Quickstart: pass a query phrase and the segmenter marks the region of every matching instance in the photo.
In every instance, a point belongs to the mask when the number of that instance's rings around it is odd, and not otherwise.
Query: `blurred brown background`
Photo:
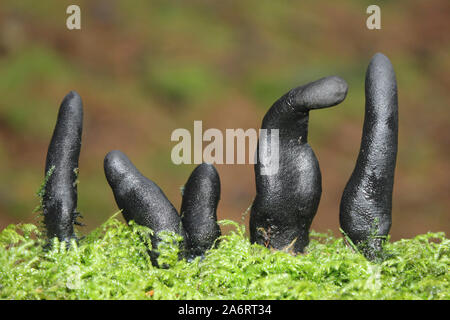
[[[80,231],[85,234],[118,210],[103,172],[103,159],[108,150],[119,149],[126,153],[141,171],[159,185],[178,209],[181,201],[180,190],[195,165],[173,165],[169,155],[175,143],[170,141],[171,132],[177,128],[193,129],[193,120],[203,120],[203,128],[259,128],[263,116],[272,103],[291,88],[328,75],[340,75],[350,84],[347,98],[339,107],[311,112],[309,140],[320,163],[323,179],[322,199],[312,229],[323,232],[329,229],[338,234],[339,201],[344,187],[353,169],[359,149],[364,111],[364,79],[366,67],[374,53],[382,52],[390,58],[396,70],[399,90],[399,148],[394,189],[392,239],[408,238],[429,231],[450,231],[449,169],[450,41],[450,0],[380,1],[382,30],[372,31],[366,28],[366,9],[373,1],[165,1],[75,1],[26,1],[1,0],[0,8],[0,230],[10,223],[37,221],[32,211],[39,201],[35,194],[43,179],[45,158],[60,102],[68,91],[75,90],[82,96],[85,110],[83,140],[80,162],[79,207],[87,226]],[[252,165],[218,165],[223,187],[218,217],[239,221],[255,195],[254,174]],[[81,6],[82,31],[69,31],[66,27],[66,8],[70,3]]]

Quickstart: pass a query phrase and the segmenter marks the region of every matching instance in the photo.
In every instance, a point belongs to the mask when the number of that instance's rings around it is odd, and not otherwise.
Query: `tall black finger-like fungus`
[[[215,241],[221,234],[220,228],[217,222],[217,216],[216,212],[218,203],[220,198],[220,179],[214,165],[203,163],[194,169],[183,189],[183,197],[181,207],[181,214],[183,226],[186,232],[189,251],[191,257],[200,256],[213,246]]]
[[[153,250],[150,253],[153,265],[158,266],[157,259],[159,255],[157,249],[162,240],[158,234],[163,231],[173,232],[182,236],[185,240],[185,234],[180,217],[174,207],[167,198],[163,192],[154,182],[143,176],[131,162],[125,154],[120,151],[116,150],[108,153],[104,160],[104,169],[107,180],[113,192],[118,207],[123,210],[123,215],[126,221],[134,220],[138,224],[152,229],[154,233],[151,237],[152,245]],[[180,248],[180,255],[184,254],[184,250],[185,246],[183,241]]]
[[[344,100],[348,87],[344,80],[335,76],[320,79],[316,81],[291,90],[272,105],[262,121],[262,129],[267,129],[267,137],[272,134],[273,129],[279,129],[279,139],[267,144],[260,136],[258,143],[257,161],[255,165],[256,187],[257,193],[251,209],[250,222],[250,233],[251,241],[277,249],[284,249],[288,248],[294,252],[302,252],[309,241],[309,229],[317,210],[321,195],[321,175],[318,162],[307,140],[308,129],[309,111],[333,106],[338,104]],[[271,161],[263,160],[264,154],[270,154]],[[278,156],[278,161],[273,160]]]
[[[77,189],[78,163],[81,145],[83,114],[82,100],[76,92],[72,91],[63,100],[60,107],[56,124],[48,150],[45,169],[45,174],[48,178],[45,187],[42,201],[42,205],[44,216],[44,222],[49,240],[56,237],[61,241],[69,243],[71,239],[76,239],[73,225],[77,223],[76,219],[79,214],[77,211]]]
[[[371,60],[366,73],[365,93],[366,97],[365,114],[362,136],[361,145],[355,168],[343,192],[340,207],[340,224],[342,229],[356,245],[360,247],[368,259],[374,259],[381,253],[383,240],[388,235],[391,225],[392,195],[397,152],[398,122],[398,108],[397,87],[395,73],[389,59],[381,53],[377,53]]]

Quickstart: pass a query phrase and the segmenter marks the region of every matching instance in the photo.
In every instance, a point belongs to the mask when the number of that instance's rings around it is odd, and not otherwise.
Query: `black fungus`
[[[204,163],[194,169],[183,189],[183,197],[180,211],[182,219],[183,226],[187,234],[188,246],[191,257],[200,256],[213,246],[215,241],[221,234],[220,228],[217,222],[217,207],[220,197],[220,178],[214,166],[210,164]]]
[[[366,97],[365,114],[360,150],[354,170],[343,192],[340,207],[340,225],[343,230],[358,247],[362,248],[363,252],[368,259],[375,259],[382,251],[382,244],[389,232],[391,225],[392,194],[396,161],[398,137],[398,108],[397,87],[395,73],[389,59],[382,54],[378,53],[371,60],[366,73],[365,93]]]
[[[181,235],[185,240],[185,233],[179,216],[176,209],[167,198],[163,192],[154,182],[143,176],[131,162],[125,154],[120,151],[116,150],[108,153],[104,160],[104,169],[107,180],[113,192],[117,205],[122,211],[124,217],[127,222],[133,220],[138,224],[149,228],[154,232],[151,238],[153,250],[150,253],[152,263],[157,267],[158,247],[162,240],[159,235],[160,232],[167,231]],[[184,255],[185,245],[184,241],[180,243],[180,257]]]
[[[76,218],[80,215],[77,211],[77,192],[78,162],[80,153],[83,116],[83,110],[81,98],[76,92],[72,91],[63,100],[60,107],[56,124],[48,150],[45,169],[45,174],[51,173],[45,186],[42,202],[44,217],[44,222],[49,240],[56,237],[61,241],[69,243],[71,239],[76,239],[73,226],[77,223]]]
[[[279,129],[279,137],[278,144],[273,142],[268,143],[260,138],[258,142],[257,161],[255,165],[256,189],[257,193],[251,209],[250,222],[250,241],[277,249],[289,249],[295,253],[302,252],[309,241],[309,229],[318,207],[321,195],[321,175],[318,162],[307,140],[308,129],[309,111],[336,105],[343,101],[346,96],[348,88],[347,83],[339,77],[330,76],[291,90],[272,105],[266,114],[262,123],[262,129],[266,129],[269,142],[273,129]],[[265,153],[270,154],[273,160],[273,155],[278,154],[279,161],[267,161],[260,156]]]

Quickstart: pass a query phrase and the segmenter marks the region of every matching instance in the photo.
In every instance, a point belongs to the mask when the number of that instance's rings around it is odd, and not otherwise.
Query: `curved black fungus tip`
[[[382,251],[382,244],[389,232],[391,225],[391,218],[392,196],[397,149],[398,125],[398,108],[397,87],[395,73],[389,59],[381,53],[377,53],[371,60],[366,73],[365,93],[366,97],[365,114],[362,136],[361,145],[355,168],[343,192],[340,207],[340,225],[343,230],[357,246],[361,248],[365,256],[371,260],[376,259]]]
[[[183,226],[186,232],[188,241],[188,247],[191,258],[197,256],[201,256],[214,245],[215,240],[221,235],[220,227],[217,223],[217,216],[216,212],[218,203],[220,198],[220,179],[218,173],[212,164],[202,163],[194,169],[184,187],[181,208],[181,214]]]
[[[61,241],[66,241],[69,245],[71,239],[76,239],[73,225],[79,223],[75,220],[79,214],[77,211],[77,187],[78,163],[81,145],[83,110],[81,97],[75,92],[71,91],[63,100],[60,107],[57,120],[47,154],[45,170],[45,175],[51,172],[45,186],[42,202],[44,217],[44,222],[49,240],[56,237]]]
[[[256,188],[257,193],[251,209],[250,222],[250,240],[259,244],[278,249],[290,250],[296,253],[302,252],[309,242],[309,229],[317,210],[321,195],[321,175],[318,162],[311,148],[307,142],[309,111],[315,109],[330,107],[338,104],[344,100],[348,87],[346,82],[340,77],[330,76],[291,90],[273,104],[265,116],[262,123],[262,129],[279,129],[279,142],[268,143],[260,137],[258,144],[257,162],[255,166]],[[275,154],[278,147],[279,161],[273,161],[265,163],[262,159],[261,154]],[[271,137],[271,130],[267,130],[267,137]]]
[[[126,221],[134,220],[138,224],[150,228],[154,233],[151,237],[152,245],[153,249],[150,254],[153,265],[158,266],[157,259],[159,255],[157,251],[161,239],[157,234],[163,231],[170,231],[180,235],[185,239],[185,233],[181,223],[181,220],[176,210],[159,187],[154,182],[143,176],[131,162],[125,154],[120,151],[116,150],[108,153],[104,160],[104,168],[106,177],[109,184],[112,189],[118,207],[123,210],[123,215]],[[185,244],[181,243],[180,254],[183,255]]]

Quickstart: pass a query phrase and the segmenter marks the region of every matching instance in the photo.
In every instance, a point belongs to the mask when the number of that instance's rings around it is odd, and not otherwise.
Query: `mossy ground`
[[[53,249],[43,250],[46,242],[38,227],[32,224],[10,225],[0,233],[0,298],[5,299],[450,299],[449,285],[450,241],[443,233],[429,233],[410,239],[386,244],[385,249],[389,254],[385,260],[377,263],[370,262],[346,244],[343,238],[336,238],[329,234],[311,233],[311,242],[305,254],[294,256],[286,252],[270,250],[262,246],[250,244],[245,234],[245,227],[230,221],[221,221],[222,224],[235,224],[235,230],[222,237],[216,249],[209,250],[203,259],[197,258],[191,262],[176,259],[178,251],[174,237],[168,237],[160,256],[161,262],[171,266],[166,269],[152,267],[147,251],[151,243],[141,241],[148,229],[134,225],[130,228],[112,216],[105,223],[67,250],[64,243],[54,242]]]

